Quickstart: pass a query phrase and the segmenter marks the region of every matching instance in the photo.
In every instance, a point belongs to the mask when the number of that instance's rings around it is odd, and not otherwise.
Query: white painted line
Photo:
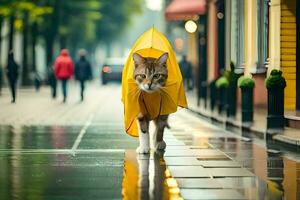
[[[69,149],[0,149],[0,154],[3,153],[69,153],[72,151]]]
[[[71,150],[72,150],[72,151],[75,156],[75,152],[79,145],[84,135],[85,134],[87,129],[90,125],[94,116],[93,114],[92,114],[87,121],[84,126],[81,130],[74,143]]]
[[[33,153],[40,154],[38,153],[51,154],[72,154],[75,152],[70,149],[10,149],[12,150],[6,149],[0,149],[0,154],[4,153],[9,154],[9,153],[13,154],[18,153]],[[125,149],[78,149],[77,148],[76,153],[124,153],[125,151]]]
[[[76,152],[79,153],[121,153],[125,152],[125,149],[77,149]]]

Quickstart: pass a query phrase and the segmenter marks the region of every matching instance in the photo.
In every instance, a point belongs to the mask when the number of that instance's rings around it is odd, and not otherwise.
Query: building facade
[[[282,71],[287,83],[285,90],[284,102],[284,106],[286,113],[300,119],[298,115],[300,108],[300,59],[299,26],[300,0],[205,0],[205,13],[190,13],[187,9],[185,16],[191,14],[199,16],[195,21],[198,25],[197,37],[195,41],[196,44],[191,49],[197,49],[198,60],[196,68],[197,89],[196,94],[198,98],[198,105],[203,102],[205,108],[209,109],[208,103],[212,93],[211,86],[214,81],[223,74],[225,70],[230,70],[230,62],[233,62],[235,66],[235,74],[249,76],[253,78],[255,82],[254,97],[254,105],[259,109],[267,109],[267,90],[265,86],[265,80],[273,69],[278,69]],[[240,91],[237,90],[236,102],[240,101]],[[180,0],[170,1],[170,4],[177,2],[185,2]],[[175,19],[184,22],[188,19],[182,18]],[[188,0],[187,2],[195,2],[198,0]]]

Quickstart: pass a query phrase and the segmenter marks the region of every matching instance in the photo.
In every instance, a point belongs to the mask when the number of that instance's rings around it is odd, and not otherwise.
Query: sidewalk
[[[68,85],[68,98],[66,104],[62,103],[62,99],[60,84],[58,84],[57,91],[58,96],[55,100],[51,98],[50,86],[43,86],[38,93],[32,88],[22,88],[17,90],[17,98],[15,104],[10,103],[11,97],[8,88],[3,88],[0,98],[0,106],[1,110],[0,115],[0,125],[28,126],[33,125],[45,126],[58,125],[79,126],[83,125],[91,114],[99,109],[101,103],[100,99],[105,98],[110,90],[118,88],[119,87],[100,87],[100,85],[95,83],[87,83],[86,87],[85,98],[83,102],[80,101],[79,84],[75,83],[71,81]],[[99,99],[98,101],[94,99]]]
[[[121,96],[121,89],[119,85],[100,86],[96,84],[88,86],[86,102],[79,103],[79,96],[76,84],[70,87],[69,99],[65,105],[61,103],[61,96],[56,100],[51,100],[49,88],[45,87],[37,94],[31,89],[20,89],[17,104],[9,104],[10,99],[7,92],[1,97],[0,106],[5,110],[0,113],[0,167],[4,173],[0,177],[0,181],[7,190],[0,190],[0,195],[5,200],[11,199],[11,195],[16,195],[22,199],[46,197],[50,199],[124,199],[140,199],[209,199],[275,199],[282,199],[283,195],[286,199],[290,199],[298,193],[296,181],[299,163],[299,156],[297,152],[290,152],[282,151],[280,155],[275,151],[259,141],[251,140],[240,135],[223,130],[185,109],[180,109],[170,116],[169,123],[172,129],[166,129],[164,139],[167,144],[166,151],[147,155],[137,155],[134,150],[138,145],[138,139],[129,136],[124,132],[123,121],[123,106],[120,100]],[[5,126],[6,122],[13,126]],[[171,198],[163,198],[167,195]]]
[[[297,199],[294,194],[297,194],[297,184],[295,182],[298,171],[299,155],[295,152],[278,151],[269,148],[268,144],[263,143],[259,140],[250,140],[239,134],[233,133],[199,118],[199,115],[194,115],[184,110],[180,110],[175,114],[170,116],[170,123],[171,129],[166,132],[165,139],[167,144],[167,148],[164,156],[164,160],[167,166],[167,173],[177,181],[173,184],[168,184],[169,188],[172,185],[179,188],[181,196],[185,199],[240,199]],[[174,182],[170,180],[166,181],[170,183]]]
[[[210,109],[205,109],[203,105],[197,106],[197,98],[195,93],[189,93],[188,91],[187,96],[190,110],[199,114],[205,117],[205,118],[209,118],[215,120],[224,124],[230,125],[236,128],[240,129],[244,129],[256,135],[260,138],[265,139],[267,138],[267,126],[266,124],[267,110],[262,108],[255,108],[254,113],[254,117],[253,115],[254,120],[253,124],[249,125],[250,124],[242,124],[241,119],[241,112],[239,107],[237,110],[236,118],[230,118],[218,114],[217,111],[211,112]],[[300,146],[300,130],[293,128],[285,127],[284,131],[279,130],[275,130],[270,133],[273,140],[289,145]]]

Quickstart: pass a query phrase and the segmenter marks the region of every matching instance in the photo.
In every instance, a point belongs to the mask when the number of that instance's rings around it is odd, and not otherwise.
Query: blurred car
[[[110,81],[121,81],[122,77],[122,72],[125,61],[125,58],[107,58],[103,64],[101,72],[102,84],[106,84]]]

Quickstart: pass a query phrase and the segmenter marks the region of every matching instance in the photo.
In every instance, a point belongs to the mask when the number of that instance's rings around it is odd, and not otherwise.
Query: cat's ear
[[[143,63],[144,63],[144,58],[140,55],[138,53],[134,53],[133,55],[133,59],[135,64],[135,66],[137,66]]]
[[[161,64],[165,64],[167,61],[168,57],[168,53],[163,53],[157,60],[158,63]]]

